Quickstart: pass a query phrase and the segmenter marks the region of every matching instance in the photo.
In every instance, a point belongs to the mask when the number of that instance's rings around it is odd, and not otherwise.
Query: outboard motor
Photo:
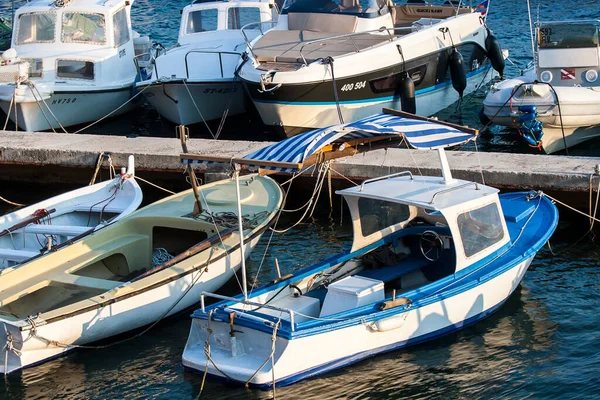
[[[416,114],[415,86],[413,81],[406,71],[402,75],[398,88],[400,94],[401,104],[401,110],[407,113]]]
[[[521,114],[519,118],[519,130],[525,140],[531,147],[540,148],[543,134],[543,126],[542,122],[537,120],[538,112],[536,105],[526,105],[524,106],[520,106],[518,110]]]
[[[467,81],[466,72],[463,66],[464,60],[459,51],[454,47],[448,61],[452,83],[453,88],[459,93],[460,100],[462,99],[464,91],[467,85]]]
[[[505,61],[500,44],[496,37],[487,28],[487,36],[485,40],[485,44],[486,52],[492,66],[499,74],[502,79],[503,73],[505,66]]]

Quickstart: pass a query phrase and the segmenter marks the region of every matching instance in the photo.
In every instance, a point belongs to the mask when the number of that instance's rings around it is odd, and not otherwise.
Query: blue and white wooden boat
[[[300,167],[325,146],[371,136],[393,134],[404,137],[414,148],[438,148],[443,177],[414,176],[408,171],[365,181],[362,185],[339,191],[351,212],[354,235],[351,248],[296,273],[234,298],[203,293],[202,308],[193,313],[191,331],[183,355],[184,367],[237,382],[265,388],[288,384],[348,365],[376,354],[437,338],[477,322],[498,309],[518,286],[536,253],[548,240],[557,226],[558,212],[550,200],[539,192],[498,194],[497,189],[472,182],[452,178],[443,147],[463,142],[472,136],[458,129],[429,121],[417,121],[392,115],[381,114],[358,122],[306,133],[247,156],[246,164],[261,165],[259,159],[271,161],[264,167],[275,168],[277,160],[289,163],[282,170],[291,171],[290,162]],[[203,299],[208,296],[220,298],[221,302],[206,307]]]

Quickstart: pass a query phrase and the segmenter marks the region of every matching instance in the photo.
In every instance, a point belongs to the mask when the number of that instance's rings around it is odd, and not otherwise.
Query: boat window
[[[240,29],[244,26],[250,23],[260,21],[260,9],[257,7],[230,7],[228,10],[228,29]]]
[[[122,8],[113,15],[114,42],[114,46],[118,47],[126,43],[130,40],[128,20],[127,15],[127,11],[125,7]]]
[[[17,38],[16,43],[20,45],[27,44],[45,42],[54,42],[55,30],[56,13],[27,13],[19,15],[18,19]]]
[[[62,78],[77,79],[94,80],[94,63],[89,61],[75,60],[57,60],[57,77]]]
[[[399,87],[400,82],[404,73],[405,72],[394,74],[381,78],[370,81],[370,85],[375,93],[380,93],[392,91],[396,91]],[[423,81],[427,69],[427,65],[425,64],[418,67],[413,68],[408,70],[408,74],[413,81],[415,86],[417,86]]]
[[[580,48],[597,47],[599,43],[598,28],[595,24],[543,24],[538,29],[538,43],[540,48]]]
[[[468,258],[497,243],[504,238],[504,231],[497,203],[492,203],[468,212],[463,213],[458,216],[458,227],[462,240],[465,254]]]
[[[195,11],[189,13],[186,31],[187,34],[191,34],[200,32],[211,31],[217,30],[218,26],[218,9],[203,9]]]
[[[411,214],[410,209],[408,205],[367,198],[358,198],[358,206],[362,235],[365,237],[389,227],[408,220]]]
[[[361,17],[377,17],[389,12],[386,0],[285,0],[281,14],[294,13],[318,13],[341,14],[353,15]]]
[[[62,31],[62,41],[66,43],[74,42],[75,43],[81,43],[104,44],[106,40],[105,33],[105,20],[103,14],[87,13],[77,13],[69,12],[63,14]]]

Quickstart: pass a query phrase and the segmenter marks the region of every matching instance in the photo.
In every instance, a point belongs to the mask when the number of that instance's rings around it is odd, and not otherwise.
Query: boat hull
[[[201,270],[190,273],[168,283],[117,301],[111,304],[46,324],[41,321],[35,326],[30,325],[24,332],[14,325],[0,320],[0,332],[7,332],[7,336],[0,335],[0,348],[4,349],[7,341],[14,343],[15,352],[6,348],[0,356],[0,373],[10,373],[61,355],[80,346],[101,340],[142,327],[187,309],[198,303],[202,291],[214,291],[224,285],[234,274],[241,262],[239,249],[230,253],[230,257],[224,257],[210,264],[208,271],[201,274]],[[259,239],[259,235],[244,245],[246,256],[251,253]],[[56,342],[61,345],[54,345],[48,341]],[[32,325],[37,322],[32,318]],[[30,328],[35,328],[33,332]]]
[[[539,140],[541,148],[548,154],[563,150],[576,145],[600,136],[600,116],[597,111],[600,106],[600,92],[599,88],[554,86],[554,94],[550,89],[548,85],[531,83],[536,79],[534,72],[530,72],[522,77],[508,80],[499,83],[494,86],[484,101],[483,113],[492,123],[517,129],[521,129],[521,117],[523,113],[518,110],[520,106],[536,106],[538,115],[535,119],[543,124],[543,134]]]
[[[135,107],[135,103],[131,102],[125,105],[132,95],[133,85],[115,89],[100,90],[62,91],[53,89],[47,91],[41,88],[34,94],[28,87],[22,87],[15,90],[15,85],[3,85],[0,89],[0,107],[9,117],[18,129],[28,131],[41,131],[77,125],[96,121],[107,116],[114,117],[129,111]],[[16,91],[16,112],[14,103],[11,107],[11,101]]]
[[[298,101],[258,100],[254,98],[254,104],[262,119],[265,124],[282,127],[286,137],[290,137],[310,129],[315,129],[340,123],[338,112],[338,104],[334,101],[304,101],[300,95]],[[402,109],[400,95],[393,95],[382,97],[373,94],[372,98],[345,100],[340,96],[339,106],[345,123],[364,118],[381,112],[382,108]],[[454,90],[450,81],[422,89],[416,91],[416,109],[418,114],[430,116],[457,102],[459,98],[458,93]],[[489,65],[469,73],[464,95],[470,94],[494,76]],[[245,82],[249,94],[259,89],[258,85],[253,85]],[[310,84],[296,88],[300,92],[311,92]],[[356,77],[348,80],[367,80],[367,78]],[[337,87],[343,86],[345,81],[340,81]],[[290,98],[294,97],[293,93]]]
[[[502,305],[520,283],[534,256],[532,255],[511,268],[482,284],[463,291],[457,294],[421,307],[414,308],[378,322],[381,330],[374,329],[374,323],[365,323],[317,334],[291,339],[277,337],[274,356],[274,368],[269,361],[271,334],[254,330],[245,330],[243,344],[252,343],[254,347],[262,345],[267,351],[258,356],[245,354],[234,357],[230,349],[221,348],[211,339],[211,357],[214,363],[208,362],[208,374],[244,383],[248,381],[252,385],[262,388],[272,387],[274,377],[276,385],[285,385],[351,364],[374,355],[430,340],[461,329],[486,317]],[[194,319],[189,339],[183,354],[183,366],[203,373],[207,364],[204,349],[208,324],[206,320]],[[211,321],[214,337],[229,326],[219,322]]]
[[[146,85],[139,84],[138,89],[144,91],[144,95],[148,102],[165,118],[174,124],[187,125],[208,121],[220,119],[226,116],[236,115],[245,112],[244,92],[240,83],[234,79],[221,81],[203,82],[172,80],[168,80],[164,82],[158,82]]]

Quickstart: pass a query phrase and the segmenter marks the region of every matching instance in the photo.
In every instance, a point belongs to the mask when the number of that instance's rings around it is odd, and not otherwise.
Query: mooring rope
[[[137,175],[134,178],[134,179],[139,180],[145,183],[164,191],[172,195],[176,194],[176,192],[174,192],[158,185],[151,182],[142,178]]]
[[[23,207],[25,204],[18,203],[8,200],[5,198],[1,196],[0,195],[0,200],[3,201],[8,204],[18,207]]]

